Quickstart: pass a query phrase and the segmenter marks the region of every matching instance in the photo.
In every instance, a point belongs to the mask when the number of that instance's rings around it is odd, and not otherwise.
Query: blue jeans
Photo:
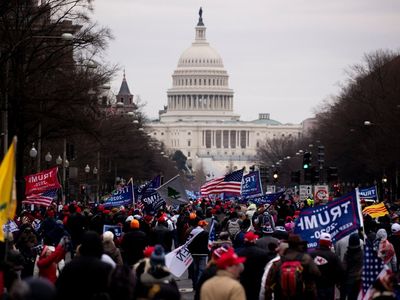
[[[206,267],[207,263],[208,256],[206,255],[193,255],[193,261],[192,266],[193,264],[193,270],[192,279],[193,289],[197,290],[197,284]]]

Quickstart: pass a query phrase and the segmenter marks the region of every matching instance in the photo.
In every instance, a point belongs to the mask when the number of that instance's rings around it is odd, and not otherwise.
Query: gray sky
[[[115,37],[108,50],[106,59],[126,69],[126,75],[131,92],[147,103],[144,110],[149,117],[155,118],[167,101],[166,92],[172,85],[171,76],[183,51],[190,46],[194,39],[199,7],[203,6],[203,18],[207,31],[207,39],[223,58],[225,68],[230,76],[230,86],[234,91],[234,110],[245,120],[257,119],[259,112],[269,112],[272,119],[285,123],[298,123],[313,115],[314,109],[330,96],[338,93],[340,84],[346,80],[345,70],[350,66],[361,62],[364,54],[380,49],[400,50],[400,0],[392,0],[217,0],[95,0],[94,5],[94,19],[111,29]],[[123,76],[121,71],[112,83],[112,90],[117,93]]]

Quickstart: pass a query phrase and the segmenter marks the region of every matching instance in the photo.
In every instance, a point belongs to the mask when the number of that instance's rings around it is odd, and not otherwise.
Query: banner
[[[54,168],[42,171],[42,172],[26,176],[25,179],[26,188],[25,195],[29,195],[34,193],[37,194],[45,191],[51,189],[56,189],[61,188],[58,178],[57,174],[59,169],[55,166]]]
[[[248,175],[243,175],[241,190],[241,196],[243,197],[260,196],[263,194],[261,182],[260,173],[258,169],[257,171],[253,171],[247,174]]]
[[[176,175],[176,176],[157,189],[157,191],[160,195],[166,202],[166,203],[170,205],[174,205],[185,204],[189,202],[185,189],[179,175]]]
[[[321,233],[326,232],[331,234],[333,243],[350,234],[356,230],[361,226],[359,207],[357,201],[356,192],[351,193],[326,204],[302,210],[298,219],[296,219],[294,233],[300,235],[302,239],[308,241],[308,249],[313,249],[317,247]]]
[[[162,197],[155,191],[154,192],[141,199],[141,201],[144,206],[144,211],[149,214],[153,214],[158,211],[159,208],[166,204],[166,203]]]
[[[359,196],[361,200],[369,199],[377,201],[378,200],[378,196],[376,186],[371,186],[373,187],[363,188],[359,188]]]
[[[140,200],[143,198],[153,194],[156,190],[156,189],[160,187],[161,183],[161,175],[155,176],[152,180],[145,184],[138,187],[136,193],[137,191],[136,199]]]
[[[241,203],[246,203],[250,202],[255,204],[257,205],[272,204],[277,201],[280,197],[284,195],[285,192],[284,191],[280,191],[280,192],[262,195],[263,196],[253,197],[243,197],[238,201]]]
[[[185,244],[175,249],[169,253],[165,255],[165,262],[167,267],[174,276],[179,277],[183,274],[193,261],[193,258],[188,248],[188,246],[198,234],[205,230],[201,229],[195,228],[190,234]]]
[[[128,184],[123,187],[122,187],[117,190],[113,191],[111,196],[105,200],[104,204],[102,205],[107,208],[111,207],[124,206],[132,205],[134,201],[133,185],[129,181]]]
[[[103,233],[107,231],[109,231],[113,233],[115,237],[116,237],[120,238],[122,235],[122,226],[118,225],[103,225]]]

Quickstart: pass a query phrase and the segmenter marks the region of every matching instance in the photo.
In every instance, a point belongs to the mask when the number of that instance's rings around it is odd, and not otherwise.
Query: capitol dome
[[[223,62],[221,57],[216,50],[211,47],[208,43],[198,43],[194,42],[191,47],[185,50],[181,56],[178,62],[178,68],[189,67],[189,68],[194,67],[214,67],[223,68]]]
[[[172,87],[167,91],[168,99],[168,104],[165,110],[160,113],[160,120],[165,121],[188,121],[201,120],[208,121],[223,120],[230,121],[239,119],[239,116],[233,113],[233,90],[229,88],[229,76],[224,67],[222,58],[215,49],[210,46],[206,39],[206,30],[202,18],[202,11],[199,12],[200,17],[195,29],[195,39],[191,46],[182,53],[178,61],[177,67],[172,76]]]

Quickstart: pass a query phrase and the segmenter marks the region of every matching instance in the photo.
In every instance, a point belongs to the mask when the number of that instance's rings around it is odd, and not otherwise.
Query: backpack
[[[235,237],[238,232],[240,232],[240,222],[238,218],[237,219],[228,221],[227,230],[230,236],[231,240],[234,240]]]
[[[261,222],[260,227],[263,233],[272,233],[274,230],[275,229],[274,226],[272,219],[272,217],[268,212],[264,212],[261,218]]]
[[[301,254],[294,260],[282,260],[278,271],[278,275],[277,282],[280,288],[280,292],[282,296],[282,299],[286,299],[297,298],[302,295],[303,295],[305,290],[305,286],[303,278],[303,267],[301,261],[302,256]]]

